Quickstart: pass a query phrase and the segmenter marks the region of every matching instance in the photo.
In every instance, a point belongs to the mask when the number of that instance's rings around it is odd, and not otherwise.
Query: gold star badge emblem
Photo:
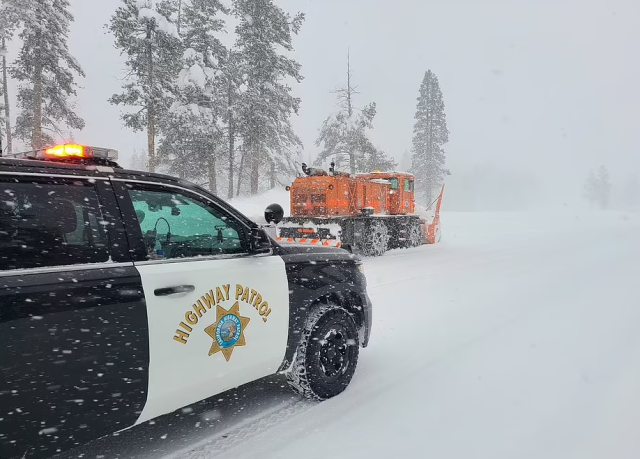
[[[205,332],[214,340],[208,354],[210,356],[221,351],[228,362],[235,346],[243,346],[246,344],[244,334],[244,330],[250,320],[249,318],[240,316],[239,302],[237,300],[234,305],[228,310],[218,305],[216,311],[216,322],[205,328]]]

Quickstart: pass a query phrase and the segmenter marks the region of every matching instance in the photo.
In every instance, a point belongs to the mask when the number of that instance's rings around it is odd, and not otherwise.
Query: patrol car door
[[[284,357],[287,342],[289,321],[288,286],[283,260],[279,256],[251,254],[249,245],[250,231],[248,224],[205,195],[182,187],[164,184],[123,182],[119,196],[132,240],[144,240],[145,255],[143,260],[135,263],[141,275],[148,313],[150,358],[148,399],[138,423],[206,398],[229,389],[276,372]]]

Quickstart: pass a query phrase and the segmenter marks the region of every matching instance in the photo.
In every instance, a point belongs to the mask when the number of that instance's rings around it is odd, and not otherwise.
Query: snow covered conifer
[[[181,131],[162,140],[162,149],[182,146],[182,153],[188,152],[187,158],[179,152],[173,152],[177,159],[172,166],[185,165],[188,170],[181,173],[193,176],[198,170],[205,173],[211,192],[217,193],[217,171],[219,164],[218,158],[221,154],[224,140],[220,121],[224,107],[224,85],[221,76],[221,66],[228,53],[218,37],[225,25],[220,13],[228,13],[228,9],[221,3],[216,0],[193,0],[185,5],[181,17],[181,32],[184,46],[183,67],[178,76],[178,97],[171,110]]]
[[[421,193],[427,205],[432,203],[434,190],[441,184],[444,177],[450,173],[445,167],[445,152],[443,147],[448,141],[449,132],[447,126],[444,101],[437,76],[429,69],[425,74],[420,87],[415,118],[414,133],[412,145],[412,171],[416,176],[416,187]]]
[[[124,79],[123,92],[112,96],[108,101],[113,104],[133,108],[132,112],[125,112],[121,116],[125,126],[135,131],[146,131],[148,140],[149,170],[153,172],[158,165],[155,142],[163,120],[166,116],[174,99],[177,74],[181,67],[182,45],[176,26],[171,19],[177,12],[177,3],[170,0],[155,1],[151,0],[122,0],[122,4],[111,18],[108,28],[114,36],[116,47],[127,57],[126,62],[128,72]]]
[[[73,20],[68,0],[21,0],[16,4],[20,7],[14,11],[18,13],[22,29],[18,35],[22,42],[18,57],[10,71],[11,76],[19,82],[17,98],[17,104],[20,111],[16,121],[15,136],[31,143],[32,149],[39,149],[54,141],[55,136],[63,137],[63,126],[73,129],[82,129],[85,123],[76,112],[71,98],[76,95],[76,76],[85,77],[84,73],[80,65],[70,53],[67,43],[70,24]]]
[[[586,200],[589,204],[591,206],[595,205],[598,201],[600,188],[598,179],[596,175],[593,170],[591,170],[585,182],[584,186],[583,195]]]
[[[185,4],[181,14],[181,34],[183,45],[182,68],[177,76],[176,97],[163,129],[165,135],[161,142],[158,154],[168,159],[170,171],[182,177],[198,178],[202,175],[208,181],[210,191],[217,193],[217,169],[219,165],[218,156],[222,154],[224,138],[220,121],[224,109],[226,88],[221,73],[222,61],[226,58],[227,52],[218,37],[225,25],[221,13],[227,13],[227,8],[216,0],[193,0],[189,3]]]
[[[242,89],[233,105],[235,130],[242,143],[243,158],[240,162],[248,165],[250,194],[257,194],[259,190],[261,169],[270,170],[269,178],[273,181],[279,174],[290,175],[295,172],[295,160],[302,146],[300,139],[296,136],[291,126],[290,115],[298,113],[300,99],[293,96],[287,80],[301,82],[300,64],[287,55],[293,50],[292,37],[299,32],[305,16],[300,13],[293,17],[286,13],[271,0],[232,0],[232,12],[239,21],[236,31],[237,38],[235,47],[238,58],[238,70],[243,77]],[[244,173],[241,166],[239,174]]]
[[[396,162],[374,146],[366,132],[373,128],[373,120],[376,114],[376,103],[370,103],[360,110],[355,107],[353,98],[357,91],[357,87],[352,86],[351,81],[352,74],[350,66],[350,59],[348,55],[347,64],[347,87],[336,90],[340,105],[339,111],[325,119],[315,145],[323,148],[313,164],[319,165],[330,159],[334,161],[338,170],[348,168],[350,173],[367,172],[374,170],[390,170],[396,166]]]
[[[601,165],[598,170],[598,179],[600,190],[600,196],[599,201],[601,209],[605,209],[608,208],[610,199],[611,191],[611,184],[608,171],[605,166]]]
[[[596,204],[603,210],[608,207],[611,191],[611,185],[608,171],[605,166],[600,166],[598,169],[597,174],[591,171],[584,185],[584,196],[591,206]]]

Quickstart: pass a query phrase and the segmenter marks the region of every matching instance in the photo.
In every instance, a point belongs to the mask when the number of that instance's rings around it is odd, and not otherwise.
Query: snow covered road
[[[224,394],[218,400],[206,401],[179,415],[166,416],[154,423],[99,442],[85,450],[84,456],[199,459],[227,456],[238,458],[378,458],[395,457],[476,458],[636,458],[640,456],[640,321],[640,215],[614,212],[605,214],[445,213],[442,244],[394,252],[364,262],[374,309],[374,325],[370,346],[362,351],[358,371],[345,394],[320,404],[302,400],[290,394],[280,378],[267,379]]]

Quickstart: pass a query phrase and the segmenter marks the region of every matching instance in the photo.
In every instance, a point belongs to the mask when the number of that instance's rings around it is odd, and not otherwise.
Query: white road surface
[[[397,251],[364,262],[374,307],[374,321],[370,347],[362,350],[358,370],[350,387],[342,395],[322,403],[312,403],[291,395],[280,377],[269,378],[240,388],[175,414],[99,442],[68,457],[207,459],[221,457],[248,458],[351,458],[428,457],[441,459],[640,458],[640,214],[615,212],[598,213],[445,213],[442,244]]]

